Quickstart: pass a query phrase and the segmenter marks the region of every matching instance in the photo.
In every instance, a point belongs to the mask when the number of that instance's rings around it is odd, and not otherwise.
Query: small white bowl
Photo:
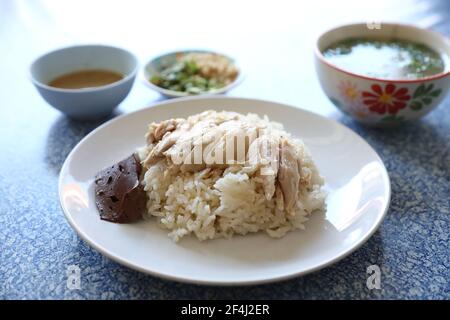
[[[236,60],[229,56],[221,53],[205,50],[183,50],[179,51],[175,51],[163,54],[153,58],[143,67],[142,77],[144,82],[147,86],[163,95],[163,96],[171,98],[180,97],[204,95],[209,95],[222,94],[232,89],[242,82],[244,76],[242,70],[236,61]],[[213,91],[205,92],[198,94],[193,94],[185,92],[171,90],[160,87],[150,82],[151,77],[161,72],[163,68],[165,68],[175,63],[180,55],[190,54],[188,53],[208,53],[217,54],[223,56],[236,66],[238,70],[238,75],[235,80],[226,86]]]
[[[324,33],[318,38],[315,51],[315,64],[320,84],[326,95],[336,107],[356,120],[364,124],[374,126],[393,126],[416,120],[420,118],[436,108],[448,93],[450,89],[450,64],[448,60],[450,56],[450,40],[437,32],[408,25],[393,23],[382,23],[379,29],[371,29],[364,23],[357,23],[334,28]],[[349,71],[332,64],[323,56],[322,51],[330,45],[349,38],[388,39],[393,38],[425,44],[442,55],[446,65],[444,72],[431,76],[412,80],[400,79],[387,79],[371,77]],[[390,102],[381,99],[387,96]]]
[[[131,53],[123,49],[102,45],[79,45],[56,50],[41,56],[32,63],[30,69],[31,80],[43,98],[52,106],[72,118],[79,120],[92,120],[104,117],[112,112],[123,100],[131,90],[138,68],[137,58]],[[52,87],[47,84],[59,76],[72,72],[90,69],[99,69],[113,71],[124,75],[123,79],[105,86],[77,89],[65,89]]]

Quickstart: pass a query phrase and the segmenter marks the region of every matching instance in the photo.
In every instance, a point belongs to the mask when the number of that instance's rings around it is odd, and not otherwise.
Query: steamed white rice
[[[229,238],[236,234],[241,235],[262,231],[266,232],[270,237],[279,238],[292,230],[305,228],[304,224],[308,220],[308,216],[317,210],[324,210],[324,203],[325,195],[321,188],[323,181],[317,170],[307,149],[301,140],[292,138],[279,123],[270,122],[267,117],[261,118],[254,114],[238,115],[245,121],[269,128],[286,137],[294,147],[302,165],[301,169],[302,175],[308,176],[307,185],[299,186],[298,195],[298,200],[293,211],[288,213],[277,201],[275,196],[268,200],[261,186],[261,177],[248,170],[244,164],[235,164],[229,165],[224,169],[213,169],[209,168],[196,172],[184,172],[172,164],[168,158],[162,159],[158,162],[146,168],[142,181],[148,196],[147,212],[147,218],[156,218],[160,226],[168,230],[169,237],[176,241],[187,235],[194,235],[200,240],[214,239],[223,237]],[[141,159],[145,159],[149,151],[147,147],[140,151]]]

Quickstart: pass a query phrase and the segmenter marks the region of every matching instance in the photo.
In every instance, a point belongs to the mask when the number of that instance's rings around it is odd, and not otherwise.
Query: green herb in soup
[[[207,53],[193,53],[182,56],[179,56],[176,62],[172,65],[165,68],[158,74],[153,76],[150,80],[152,83],[163,88],[175,91],[186,92],[190,94],[198,94],[208,92],[212,92],[229,84],[234,81],[238,74],[237,68],[226,58],[220,55]]]
[[[445,71],[445,64],[444,57],[427,46],[422,44],[397,39],[387,40],[375,40],[359,38],[350,38],[332,45],[324,50],[323,54],[328,61],[337,66],[347,71],[372,77],[388,79],[416,79],[431,76]]]

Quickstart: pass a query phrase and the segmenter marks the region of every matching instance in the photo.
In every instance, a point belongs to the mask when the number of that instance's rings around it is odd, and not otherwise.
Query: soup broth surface
[[[325,49],[323,52],[324,57],[333,64],[345,70],[366,76],[387,79],[416,79],[431,76],[445,71],[447,61],[437,52],[423,44],[396,39],[386,40],[378,40],[359,38],[351,38],[336,43]]]

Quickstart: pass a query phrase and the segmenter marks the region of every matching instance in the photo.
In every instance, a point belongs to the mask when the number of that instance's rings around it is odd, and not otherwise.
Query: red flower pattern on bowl
[[[405,108],[407,105],[407,103],[411,98],[410,94],[409,96],[408,88],[397,88],[393,83],[387,83],[384,88],[377,84],[373,84],[371,88],[373,92],[369,92],[365,91],[362,93],[363,99],[363,103],[367,105],[371,111],[380,114],[384,114],[387,112],[390,114],[396,114],[399,110]]]

